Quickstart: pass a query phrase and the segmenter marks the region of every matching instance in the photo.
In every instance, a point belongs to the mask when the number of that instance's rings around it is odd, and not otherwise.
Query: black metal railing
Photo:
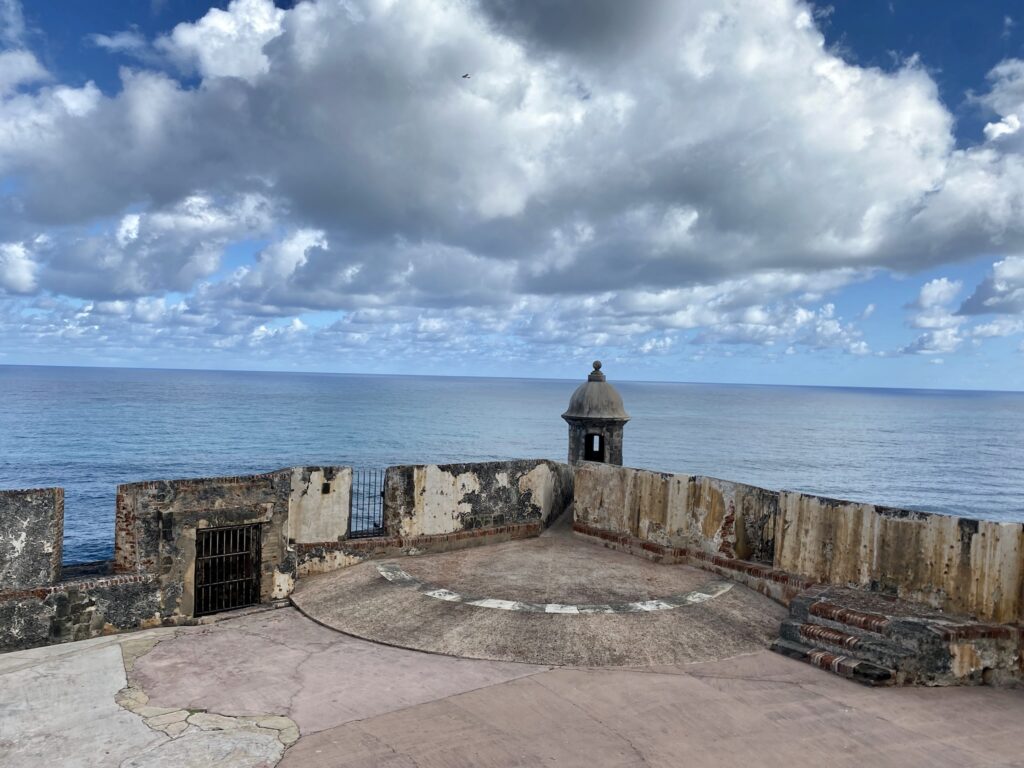
[[[261,524],[196,530],[195,595],[194,616],[200,616],[260,603]]]
[[[383,521],[383,490],[385,475],[385,469],[353,469],[349,534],[349,538],[361,538],[382,536],[385,532]]]

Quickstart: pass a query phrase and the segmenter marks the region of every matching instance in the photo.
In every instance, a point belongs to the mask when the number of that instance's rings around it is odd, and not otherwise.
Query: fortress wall
[[[62,488],[0,491],[0,589],[47,586],[59,581],[61,571],[64,507],[64,493]]]
[[[67,580],[48,587],[20,590],[0,590],[0,653],[51,644],[86,639],[97,636],[158,626],[162,623],[159,585],[152,575],[136,575]]]
[[[351,467],[298,467],[291,470],[291,492],[289,500],[288,535],[290,540],[300,544],[342,540],[347,536],[349,524],[353,471]]]
[[[793,589],[775,589],[775,585],[815,583],[856,586],[989,621],[1015,624],[1024,618],[1024,524],[981,521],[830,499],[792,492],[778,492],[708,477],[667,474],[586,462],[576,467],[574,516],[577,530],[629,550],[668,562],[690,562],[759,579],[761,591],[788,601]]]
[[[114,573],[151,573],[157,576],[161,591],[161,615],[192,617],[194,605],[194,571],[197,529],[261,523],[262,552],[261,597],[263,601],[287,597],[293,586],[295,567],[294,551],[288,547],[289,513],[292,491],[292,469],[256,475],[134,483],[118,486]]]
[[[568,465],[546,460],[516,460],[508,461],[439,465],[409,465],[389,467],[386,472],[384,494],[384,522],[388,537],[400,538],[443,535],[470,530],[496,528],[515,524],[537,522],[546,523],[559,515],[572,500],[572,472]]]
[[[707,477],[668,474],[595,463],[583,463],[576,467],[574,508],[575,520],[589,527],[633,537],[665,547],[685,548],[706,553],[719,553],[727,557],[771,563],[773,555],[774,522],[778,507],[778,494],[764,489]]]
[[[1022,617],[1022,581],[1024,577],[1024,526],[1020,523],[1004,523],[909,511],[783,491],[776,534],[775,567],[825,583],[861,586],[956,613],[972,615],[989,622],[1019,622]]]

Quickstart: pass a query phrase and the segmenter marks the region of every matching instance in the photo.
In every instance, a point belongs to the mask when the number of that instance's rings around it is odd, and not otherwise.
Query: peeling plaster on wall
[[[341,540],[347,535],[351,502],[352,472],[351,467],[297,467],[292,470],[288,533],[289,539],[297,543],[312,543]],[[325,494],[323,490],[326,483],[330,490]]]
[[[409,465],[389,468],[386,475],[384,508],[385,526],[390,536],[406,537],[447,534],[469,529],[486,528],[534,520],[545,521],[561,512],[569,502],[571,491],[571,472],[567,465],[542,460],[536,461],[516,461],[445,465]]]
[[[558,482],[551,467],[546,464],[539,464],[525,474],[521,475],[518,482],[519,491],[523,494],[529,494],[532,503],[539,507],[541,520],[547,522],[552,512],[557,509],[560,511],[556,493],[558,489]],[[506,473],[498,473],[499,483],[503,487],[509,486]]]

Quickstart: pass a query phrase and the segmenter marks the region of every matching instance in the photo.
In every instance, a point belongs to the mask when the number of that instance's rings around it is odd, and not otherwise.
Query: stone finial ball
[[[602,365],[601,361],[596,359],[593,363],[593,367],[595,371],[599,371],[601,369]]]

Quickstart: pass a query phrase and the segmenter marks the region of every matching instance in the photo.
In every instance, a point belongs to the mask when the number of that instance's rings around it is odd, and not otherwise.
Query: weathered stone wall
[[[836,500],[792,492],[777,492],[712,478],[673,475],[585,462],[576,468],[574,514],[580,529],[636,539],[636,548],[642,550],[646,542],[659,552],[677,549],[692,561],[694,551],[729,559],[773,565],[771,578],[778,581],[784,573],[799,581],[856,586],[989,621],[1016,623],[1024,618],[1024,524],[974,520]]]
[[[466,530],[489,528],[534,521],[546,522],[560,514],[572,499],[572,471],[567,465],[545,460],[518,460],[512,461],[440,465],[412,465],[388,467],[385,478],[384,523],[389,537],[403,537],[441,535]]]
[[[0,651],[9,651],[55,643],[86,639],[96,636],[156,626],[161,623],[159,589],[155,577],[142,574],[126,576],[71,580],[53,586],[33,589],[0,591]]]
[[[197,528],[261,524],[262,550],[261,601],[286,597],[292,590],[295,568],[295,552],[288,547],[288,519],[292,487],[292,469],[257,475],[134,483],[118,486],[115,540],[115,573],[155,573],[160,584],[162,616],[192,616],[194,611],[194,573]]]
[[[352,471],[351,467],[299,467],[291,470],[291,493],[289,501],[289,539],[297,544],[314,543],[340,540],[347,535],[350,517]]]
[[[585,446],[587,436],[591,434],[599,434],[603,436],[605,444],[605,463],[621,466],[623,459],[624,422],[618,420],[608,421],[590,419],[585,423],[575,420],[569,421],[569,450],[568,459],[569,463],[575,465],[583,462],[586,453]]]
[[[778,494],[755,487],[706,477],[669,474],[584,462],[575,469],[574,518],[584,525],[603,530],[632,536],[664,546],[685,548],[766,563],[773,561],[774,520],[778,509]]]
[[[845,584],[865,587],[953,612],[998,622],[1016,622],[1022,620],[1022,581],[1024,577],[1024,525],[974,520],[849,502],[783,491],[776,531],[775,567],[828,584]]]
[[[45,586],[53,584],[60,579],[63,535],[64,496],[62,488],[0,491],[0,589]]]

